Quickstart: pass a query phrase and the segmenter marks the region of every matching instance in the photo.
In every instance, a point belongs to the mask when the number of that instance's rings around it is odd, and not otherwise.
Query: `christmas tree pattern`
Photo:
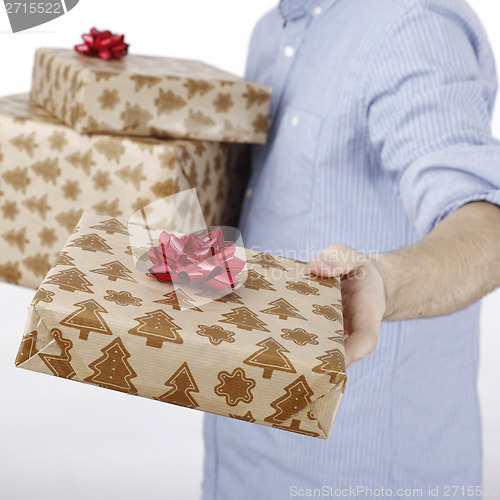
[[[256,420],[253,416],[251,412],[252,411],[248,411],[243,415],[241,416],[233,414],[228,414],[228,417],[244,421],[249,422],[255,422]]]
[[[49,303],[53,301],[53,297],[55,294],[54,292],[46,290],[43,288],[39,288],[33,298],[31,305],[34,306],[41,302]]]
[[[47,200],[49,195],[45,194],[38,198],[35,195],[23,201],[22,204],[31,211],[38,213],[43,220],[45,220],[48,211],[53,209],[48,204]]]
[[[122,215],[122,211],[119,208],[119,204],[120,198],[116,198],[113,200],[104,200],[92,206],[92,209],[98,213],[105,214],[109,214],[115,217]]]
[[[108,335],[113,334],[106,322],[100,314],[109,312],[94,300],[90,299],[85,301],[79,302],[74,304],[78,309],[60,321],[60,325],[80,330],[79,337],[82,340],[88,340],[89,333],[92,332]]]
[[[173,322],[173,318],[160,309],[151,312],[147,312],[145,316],[133,319],[141,324],[129,330],[129,334],[146,337],[146,346],[158,348],[161,348],[164,342],[183,343],[182,337],[176,331],[183,329]]]
[[[236,325],[238,328],[250,331],[254,329],[259,331],[270,332],[269,330],[264,327],[268,325],[259,319],[257,314],[253,312],[245,306],[244,306],[231,309],[231,312],[222,314],[226,319],[219,320],[219,322],[222,322]]]
[[[266,90],[256,89],[252,86],[247,84],[247,89],[243,96],[246,101],[246,110],[252,107],[255,105],[259,105],[265,103],[269,98],[269,94]]]
[[[253,400],[253,396],[251,390],[255,387],[256,383],[252,378],[247,378],[243,369],[238,367],[234,369],[232,373],[222,371],[218,373],[218,378],[221,383],[214,387],[214,392],[218,395],[226,398],[226,403],[230,406],[235,406],[240,402],[249,403]]]
[[[119,177],[126,183],[130,183],[134,186],[136,190],[140,190],[142,181],[147,178],[143,175],[143,162],[133,167],[129,165],[117,171],[116,174]]]
[[[322,306],[324,305],[314,304],[313,305],[314,308],[312,313],[323,316],[327,319],[331,321],[336,321],[341,323],[343,322],[342,313],[342,307],[336,304]]]
[[[40,353],[39,356],[55,376],[70,379],[74,377],[75,373],[70,363],[71,359],[69,352],[73,345],[71,341],[62,337],[62,332],[58,329],[52,329],[51,334],[60,348],[61,350],[61,354],[57,356],[56,355]]]
[[[48,259],[48,254],[35,254],[30,256],[23,260],[23,263],[27,269],[28,269],[36,276],[42,277],[45,276],[51,267],[50,263]]]
[[[256,255],[247,261],[249,263],[259,265],[264,268],[268,269],[273,268],[282,270],[286,272],[286,268],[281,265],[277,259],[273,256],[269,254],[265,253],[257,253]]]
[[[318,437],[319,435],[320,434],[312,431],[307,431],[303,429],[300,429],[300,427],[301,423],[299,419],[292,419],[290,425],[288,426],[273,424],[273,427],[278,429],[290,431],[301,434],[313,437]]]
[[[195,408],[199,406],[197,402],[190,393],[194,392],[199,393],[198,387],[188,366],[187,362],[184,362],[176,372],[169,378],[165,384],[167,387],[171,387],[171,389],[156,399],[161,401],[189,408]]]
[[[277,315],[280,319],[285,320],[291,317],[292,318],[301,319],[305,320],[306,318],[297,313],[298,309],[291,305],[289,302],[282,298],[276,299],[268,304],[274,306],[260,311],[265,313]]]
[[[125,226],[115,218],[111,218],[100,223],[94,226],[89,226],[94,229],[106,232],[108,234],[113,234],[117,233],[129,236],[129,232]]]
[[[84,379],[84,382],[88,382],[102,387],[132,394],[137,392],[130,379],[135,378],[137,375],[128,361],[131,356],[125,347],[120,337],[118,337],[102,349],[103,356],[91,363],[88,367],[94,371],[94,374]]]
[[[60,252],[54,264],[54,266],[62,265],[67,266],[73,266],[74,259],[65,251],[61,251],[63,252]]]
[[[111,248],[102,237],[95,233],[84,235],[74,240],[66,246],[73,247],[78,247],[85,251],[97,252],[98,251],[103,252],[108,254],[112,254]]]
[[[31,167],[36,175],[40,176],[46,183],[50,182],[55,185],[57,180],[61,173],[61,169],[59,167],[59,159],[57,158],[52,159],[48,158],[45,160],[34,163]]]
[[[79,291],[93,294],[94,292],[89,288],[94,285],[86,279],[86,275],[81,271],[76,268],[70,268],[62,271],[52,276],[46,280],[46,284],[58,285],[61,290],[72,292]]]
[[[265,418],[264,421],[280,425],[284,422],[292,417],[298,412],[304,409],[311,403],[313,394],[314,394],[307,382],[304,375],[301,376],[284,388],[285,394],[271,403],[271,407],[275,410],[275,413]]]
[[[23,337],[19,351],[16,360],[16,366],[21,364],[28,360],[38,352],[36,347],[37,335],[37,331],[35,330],[29,333]]]
[[[233,302],[231,303],[243,304],[243,301],[242,301],[240,296],[233,292],[231,292],[215,300],[217,302],[224,303]]]
[[[24,253],[26,245],[30,243],[30,240],[27,239],[25,233],[27,228],[22,228],[17,231],[13,229],[3,234],[2,235],[3,239],[13,246],[16,246],[20,251]]]
[[[137,92],[144,87],[151,88],[160,82],[161,82],[161,78],[152,76],[134,75],[130,76],[130,80],[134,81],[135,85],[135,91]]]
[[[234,292],[230,292],[230,293],[216,299],[213,299],[217,302],[224,303],[233,302],[231,303],[243,304],[241,297]],[[208,291],[206,291],[196,294],[196,295],[204,297],[208,297],[212,298],[212,294]]]
[[[165,299],[156,300],[152,302],[163,304],[171,306],[175,310],[181,311],[181,309],[190,309],[196,311],[203,312],[200,308],[193,305],[192,300],[194,300],[185,293],[184,293],[182,289],[178,289],[163,295]]]
[[[55,218],[59,224],[63,226],[68,232],[73,232],[77,223],[80,219],[82,214],[82,210],[76,210],[72,209],[67,212],[62,212],[55,216]]]
[[[270,337],[256,344],[258,346],[262,348],[243,361],[246,364],[258,367],[263,369],[263,378],[270,379],[272,376],[274,370],[282,371],[292,373],[297,373],[290,360],[282,353],[289,353],[289,351],[279,343],[271,337]]]
[[[341,345],[342,346],[344,346],[344,331],[342,330],[338,330],[334,332],[339,336],[337,337],[328,337],[328,339]]]
[[[94,269],[90,271],[95,273],[103,275],[108,277],[108,280],[115,282],[119,279],[136,283],[136,281],[130,274],[132,271],[125,266],[119,261],[114,261],[102,265],[100,269]]]
[[[21,191],[25,194],[27,188],[31,182],[31,178],[28,174],[28,169],[26,168],[17,167],[14,169],[8,170],[2,174],[2,178],[4,179],[6,183],[12,186],[15,191]]]
[[[325,373],[330,375],[330,383],[337,383],[337,374],[345,372],[344,357],[340,350],[336,349],[325,351],[325,354],[316,358],[322,362],[317,366],[313,368],[312,367],[312,371],[318,373]]]
[[[199,331],[198,329],[196,333],[201,336],[206,336],[213,345],[220,345],[224,341],[231,343],[235,341],[234,336],[234,332],[228,330],[224,330],[221,326],[217,325],[210,325],[212,326],[204,325],[198,325]]]
[[[25,151],[32,159],[36,148],[40,147],[35,141],[35,132],[32,132],[29,136],[22,134],[11,139],[9,142],[14,146],[20,151]]]
[[[92,166],[96,165],[96,161],[93,161],[92,154],[92,150],[88,149],[83,155],[80,151],[78,151],[66,157],[66,159],[73,167],[77,168],[81,168],[86,175],[90,175],[91,170]]]
[[[313,295],[318,296],[320,291],[316,288],[309,285],[305,282],[298,281],[300,282],[286,281],[287,285],[286,287],[288,290],[295,291],[302,295]]]
[[[246,280],[244,284],[245,287],[254,290],[262,290],[277,291],[271,286],[271,282],[267,281],[261,274],[252,269],[248,271]]]
[[[318,336],[305,330],[301,328],[296,328],[294,329],[282,329],[283,334],[281,335],[284,339],[293,341],[296,345],[303,346],[310,344],[311,345],[319,345],[317,340]]]

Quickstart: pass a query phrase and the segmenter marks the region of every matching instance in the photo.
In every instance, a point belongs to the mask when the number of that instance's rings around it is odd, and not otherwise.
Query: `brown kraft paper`
[[[186,189],[195,187],[207,225],[227,224],[233,222],[227,217],[238,212],[238,197],[247,178],[239,153],[245,150],[245,146],[202,141],[168,140],[101,135],[81,135],[51,116],[42,109],[30,103],[27,94],[0,98],[0,214],[2,221],[0,232],[0,280],[37,289],[85,209],[125,219],[149,203]]]
[[[194,289],[190,296],[185,293],[174,294],[172,285],[159,282],[134,266],[126,225],[115,218],[86,213],[33,298],[16,364],[20,367],[123,392],[324,439],[330,435],[346,382],[343,336],[341,297],[338,279],[322,279],[309,274],[307,263],[246,250],[247,266],[238,288],[222,298],[191,308],[195,294],[206,294],[200,289]]]
[[[31,95],[33,101],[79,132],[88,133],[108,133],[146,136],[169,137],[228,142],[264,143],[266,138],[271,89],[198,61],[149,56],[129,55],[121,60],[106,60],[81,55],[73,50],[42,48],[36,52]]]

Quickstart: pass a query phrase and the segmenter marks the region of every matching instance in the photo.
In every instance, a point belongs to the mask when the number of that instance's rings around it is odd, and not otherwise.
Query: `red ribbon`
[[[162,232],[159,238],[160,245],[149,249],[149,257],[153,265],[148,271],[161,281],[180,283],[188,283],[209,286],[216,289],[234,288],[238,283],[236,279],[237,274],[244,268],[245,262],[235,256],[236,246],[234,242],[226,242],[221,229],[217,228],[210,232],[205,230],[183,236],[179,238],[172,233]]]
[[[113,59],[120,59],[127,55],[129,44],[124,43],[124,35],[120,35],[114,34],[109,31],[100,31],[93,27],[89,34],[83,34],[82,37],[85,43],[77,45],[73,48],[82,55],[96,56],[106,60]]]

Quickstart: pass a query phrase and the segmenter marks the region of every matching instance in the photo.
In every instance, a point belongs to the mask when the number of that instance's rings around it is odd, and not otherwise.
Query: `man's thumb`
[[[348,274],[359,267],[368,260],[366,257],[355,250],[342,244],[334,244],[321,251],[319,254],[314,257],[310,264],[310,271],[321,277],[327,278],[332,277],[339,277]]]

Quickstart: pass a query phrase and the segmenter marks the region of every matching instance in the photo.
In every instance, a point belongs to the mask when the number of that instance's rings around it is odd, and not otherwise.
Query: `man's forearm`
[[[386,305],[385,320],[397,320],[444,315],[454,312],[467,306],[479,299],[500,285],[500,208],[487,202],[475,202],[463,206],[440,222],[421,242],[387,254],[377,254],[370,259],[380,272],[385,288]]]

